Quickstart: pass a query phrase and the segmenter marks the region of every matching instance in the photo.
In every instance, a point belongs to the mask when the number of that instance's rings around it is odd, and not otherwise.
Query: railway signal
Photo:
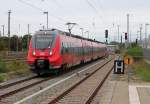
[[[108,43],[107,39],[108,37],[108,30],[106,28],[105,33],[106,43]]]
[[[136,44],[138,44],[138,39],[136,39]]]
[[[128,40],[128,35],[129,34],[125,33],[125,40]]]
[[[105,38],[108,38],[108,30],[105,30]]]

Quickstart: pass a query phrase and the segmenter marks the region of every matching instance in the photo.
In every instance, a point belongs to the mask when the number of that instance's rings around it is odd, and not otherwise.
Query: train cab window
[[[32,38],[32,47],[38,49],[43,49],[41,50],[48,48],[53,47],[53,46],[55,39],[55,35],[53,34],[46,33],[48,34],[40,33],[36,33]]]

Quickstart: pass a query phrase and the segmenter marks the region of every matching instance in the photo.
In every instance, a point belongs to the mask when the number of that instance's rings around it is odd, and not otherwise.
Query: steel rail
[[[110,74],[114,67],[115,66],[113,66],[106,75],[103,79],[99,84],[97,87],[88,99],[85,104],[90,104],[93,100],[95,96],[96,96],[98,92],[102,87],[104,83]]]
[[[68,94],[74,89],[86,80],[94,74],[101,69],[107,64],[111,61],[112,61],[112,59],[106,62],[101,66],[85,77],[79,81],[69,88],[67,89],[56,97],[49,102],[48,104],[54,104],[58,102],[60,100],[65,96]]]
[[[31,80],[37,78],[37,76],[30,76],[32,77],[25,78],[21,80],[12,82],[4,85],[0,85],[0,89],[4,89],[15,85],[18,84],[23,83],[23,82]]]
[[[15,94],[21,91],[23,91],[34,86],[46,81],[50,80],[52,78],[50,77],[45,79],[44,79],[31,84],[20,88],[6,93],[1,95],[0,94],[0,99],[4,99],[5,98]]]

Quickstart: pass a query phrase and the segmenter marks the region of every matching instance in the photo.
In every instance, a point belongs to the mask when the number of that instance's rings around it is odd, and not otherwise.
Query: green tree
[[[0,37],[0,51],[8,50],[8,42],[9,38],[7,37]]]
[[[17,35],[13,35],[10,40],[10,47],[11,51],[18,51],[18,36]]]
[[[32,36],[30,35],[24,35],[22,39],[22,43],[23,49],[25,52],[28,48],[28,40],[29,38],[29,43]]]

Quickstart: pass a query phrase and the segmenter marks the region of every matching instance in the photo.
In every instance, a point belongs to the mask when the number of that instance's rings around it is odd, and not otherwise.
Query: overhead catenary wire
[[[100,11],[96,9],[98,8],[93,4],[93,1],[92,4],[89,0],[85,0],[85,1],[91,9],[95,12],[98,17],[99,18],[101,18],[96,20],[100,23],[99,24],[105,25],[103,24],[106,24],[105,21],[104,22],[102,15],[98,12]],[[93,32],[94,30],[93,34],[96,34],[94,36],[98,33],[99,35],[99,33],[95,31],[97,31],[95,23],[95,19],[94,19],[92,24],[93,28]],[[100,22],[100,20],[101,20],[101,21]]]
[[[42,12],[46,11],[34,5],[23,0],[18,0],[19,2],[23,2],[22,3],[27,5],[33,8]]]
[[[95,1],[95,5],[97,5],[99,7],[99,10],[101,11],[102,15],[101,17],[102,17],[102,20],[104,21],[105,24],[105,20],[103,19],[103,17],[105,17],[106,16],[106,12],[104,12],[104,8],[103,8],[101,0],[97,0]],[[94,0],[93,0],[94,1]],[[94,2],[93,3],[94,3]]]
[[[46,10],[41,8],[37,6],[33,3],[30,3],[33,1],[29,0],[25,1],[26,0],[17,0],[19,1],[37,10],[41,12],[45,12]],[[57,16],[54,16],[54,15],[50,13],[49,12],[50,16],[54,17],[60,21],[63,22],[61,21],[66,22],[64,24],[67,22],[69,22]],[[60,6],[59,2],[53,1],[55,0],[51,0],[55,3],[56,6],[57,4],[57,7],[61,7]],[[98,12],[97,10],[96,14]],[[42,0],[41,2],[43,2]],[[96,8],[95,7],[95,9],[96,9]],[[94,22],[94,24],[95,24],[95,23]],[[61,24],[60,23],[60,25],[61,25]]]
[[[99,12],[100,10],[102,14],[103,12],[103,16],[105,13],[103,11],[104,8],[103,7],[101,4],[102,4],[101,1],[102,0],[93,0],[92,2],[95,6],[96,9],[100,9],[97,11]],[[96,8],[96,7],[97,7],[98,8]]]
[[[63,5],[61,5],[57,0],[51,0],[58,8],[62,7],[61,10],[62,9],[66,9],[61,6]],[[79,30],[81,27],[85,27],[83,26],[79,26],[79,24],[78,24]],[[48,1],[46,0],[42,0],[42,2]],[[78,20],[78,23],[80,22],[79,21],[83,21],[82,20]],[[71,10],[70,9],[67,9],[67,10]],[[73,11],[69,11],[71,12]]]
[[[43,13],[43,12],[48,11],[43,9],[42,9],[30,3],[23,0],[18,0],[18,1],[31,7]],[[55,16],[51,13],[49,13],[51,17],[53,17],[59,20],[60,21],[67,22],[67,21],[57,16]]]
[[[60,8],[66,10],[63,6],[63,4],[62,6],[60,2],[57,1],[59,0],[50,0],[57,6],[60,10]],[[78,26],[79,31],[81,27],[82,27],[86,28],[83,26],[79,26],[79,23]],[[81,19],[76,21],[79,21],[77,22],[78,24],[80,20],[80,22],[84,20]],[[73,12],[69,9],[66,9],[71,11],[69,12]],[[43,2],[47,0],[42,0]],[[84,17],[84,19],[85,19],[85,18]],[[77,27],[76,26],[76,28],[77,28]]]
[[[89,0],[85,0],[86,2],[93,10],[98,16],[102,21],[104,23],[105,25],[105,23],[102,16],[100,15],[98,10],[97,9]]]

